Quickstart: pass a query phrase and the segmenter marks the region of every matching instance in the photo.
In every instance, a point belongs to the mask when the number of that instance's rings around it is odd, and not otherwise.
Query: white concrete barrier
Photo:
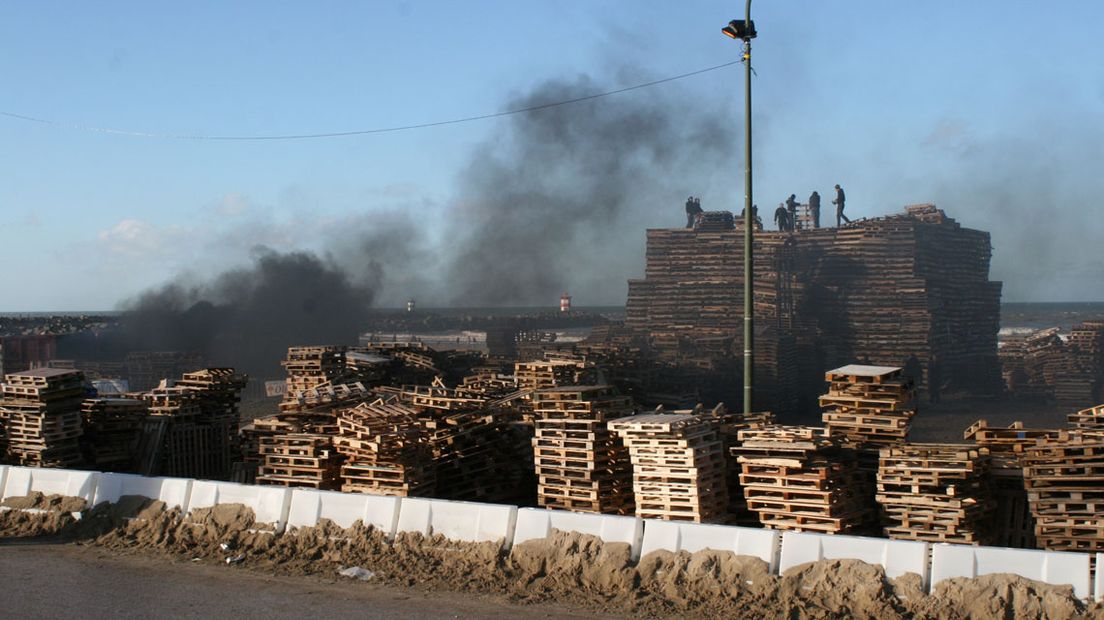
[[[501,542],[507,549],[512,539],[518,511],[516,506],[468,502],[438,500],[422,498],[402,498],[396,531],[419,533],[426,536],[439,534],[450,540],[470,542]]]
[[[351,528],[357,520],[382,532],[389,538],[393,537],[398,520],[401,499],[397,497],[305,489],[292,489],[287,523],[288,527],[314,527],[323,519],[328,519],[341,528]]]
[[[1085,553],[1064,552],[943,544],[933,545],[931,572],[931,586],[932,590],[942,580],[955,577],[971,578],[989,574],[1010,573],[1053,585],[1072,585],[1076,596],[1088,599],[1091,595],[1090,555]]]
[[[69,497],[77,497],[85,499],[91,508],[94,497],[96,482],[100,472],[23,467],[12,466],[8,467],[1,499],[26,496],[33,492],[38,492],[48,495],[54,494]]]
[[[1096,553],[1094,591],[1095,599],[1099,602],[1104,602],[1104,553]]]
[[[924,542],[891,540],[887,539],[855,536],[833,535],[788,531],[783,534],[779,570],[780,574],[795,566],[824,559],[834,560],[853,559],[883,567],[887,577],[896,578],[908,573],[915,573],[921,576],[925,585],[928,581],[928,558],[929,544]]]
[[[595,536],[606,542],[628,543],[631,548],[631,559],[639,560],[642,543],[644,527],[642,519],[635,517],[595,514],[533,508],[520,508],[517,515],[517,526],[514,531],[513,544],[517,545],[528,540],[547,538],[553,529],[568,532],[575,532]]]
[[[179,508],[183,511],[187,506],[193,481],[189,479],[158,477],[148,477],[132,474],[110,473],[100,473],[95,490],[93,505],[98,505],[105,502],[116,502],[124,496],[140,496],[164,502],[167,509]]]
[[[10,468],[10,466],[4,465],[0,465],[0,498],[2,498],[5,487],[8,471]]]
[[[777,530],[645,519],[643,527],[643,536],[640,554],[642,558],[655,550],[664,550],[673,552],[686,551],[690,553],[706,549],[722,551],[730,551],[737,555],[758,557],[768,564],[772,573],[776,571],[778,564],[778,550],[780,535]]]
[[[221,504],[242,504],[254,510],[256,524],[273,524],[275,532],[279,533],[284,530],[290,505],[291,489],[277,486],[262,486],[201,480],[194,480],[192,484],[192,488],[186,512],[190,513],[196,509],[212,507]]]

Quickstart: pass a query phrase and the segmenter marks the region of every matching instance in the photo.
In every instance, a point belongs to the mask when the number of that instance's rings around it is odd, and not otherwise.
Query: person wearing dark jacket
[[[780,203],[774,214],[774,220],[778,227],[778,231],[786,231],[790,229],[788,218],[788,213],[786,208]]]
[[[818,192],[814,190],[809,198],[809,209],[813,228],[819,228],[820,222],[820,196]]]
[[[687,216],[687,223],[686,228],[692,228],[698,216],[702,211],[699,200],[691,196],[686,202],[685,208]]]
[[[841,226],[841,219],[851,224],[851,220],[844,215],[845,197],[844,191],[839,184],[835,184],[835,188],[837,196],[835,200],[831,201],[836,205],[837,228]]]
[[[790,229],[791,231],[796,229],[797,221],[797,207],[798,205],[795,194],[791,194],[790,196],[785,202],[789,218]]]

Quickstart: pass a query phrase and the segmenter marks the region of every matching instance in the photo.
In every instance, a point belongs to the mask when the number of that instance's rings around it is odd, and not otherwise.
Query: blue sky
[[[852,217],[882,215],[914,202],[935,202],[966,225],[994,231],[994,278],[1003,280],[1008,301],[1104,300],[1104,262],[1093,256],[1104,228],[1099,222],[1104,134],[1104,55],[1096,43],[1104,5],[1096,2],[835,2],[760,1],[752,7],[761,37],[755,43],[756,198],[760,206],[844,184]],[[727,20],[742,15],[742,3],[567,0],[558,2],[82,2],[4,3],[0,8],[0,111],[87,125],[179,134],[272,134],[339,131],[427,122],[496,111],[544,80],[586,74],[610,89],[733,61],[739,47],[718,32]],[[4,223],[0,262],[6,266],[0,311],[101,309],[185,271],[200,275],[246,261],[253,244],[323,250],[328,235],[342,228],[350,215],[412,213],[441,239],[447,238],[449,206],[472,151],[506,127],[503,119],[387,134],[308,141],[232,142],[161,140],[87,132],[0,118],[0,217]],[[730,110],[733,124],[742,123],[740,67],[733,67],[654,88]],[[708,208],[741,208],[742,176],[738,166],[712,172],[694,192]],[[679,226],[681,204],[642,205],[638,230],[625,230],[641,257],[645,227]],[[608,296],[579,303],[624,303],[624,279],[641,275],[643,263],[610,283]],[[650,94],[637,91],[603,99],[603,106]]]

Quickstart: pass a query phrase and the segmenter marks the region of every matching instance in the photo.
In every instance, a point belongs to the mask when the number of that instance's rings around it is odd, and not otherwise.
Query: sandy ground
[[[468,618],[514,619],[518,617],[560,619],[592,618],[594,614],[562,604],[548,603],[524,605],[512,604],[497,597],[444,591],[432,592],[316,577],[263,575],[236,567],[187,562],[114,552],[98,548],[59,543],[37,539],[29,541],[0,540],[0,574],[7,575],[0,602],[4,617],[25,619],[71,617],[92,618],[146,618],[164,616],[179,618],[253,618],[301,620],[304,616],[323,617],[418,618],[424,620]],[[611,618],[628,617],[602,614]]]

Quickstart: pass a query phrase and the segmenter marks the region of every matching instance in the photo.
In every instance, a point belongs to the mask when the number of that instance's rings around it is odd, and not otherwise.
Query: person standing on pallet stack
[[[691,195],[687,200],[685,207],[687,218],[687,223],[686,228],[693,228],[693,227],[702,211],[700,204],[700,199],[696,199]]]
[[[818,192],[814,190],[809,198],[809,209],[813,228],[819,228],[820,220],[820,196]]]
[[[778,227],[778,231],[786,231],[790,229],[790,226],[788,220],[789,215],[785,207],[780,203],[774,214],[774,220]]]
[[[836,205],[837,228],[841,226],[841,219],[851,224],[851,220],[844,215],[845,197],[844,191],[838,183],[835,187],[837,198],[831,202]]]
[[[786,207],[788,213],[790,230],[793,231],[797,228],[797,207],[798,205],[795,194],[791,194],[789,198],[785,201]]]

